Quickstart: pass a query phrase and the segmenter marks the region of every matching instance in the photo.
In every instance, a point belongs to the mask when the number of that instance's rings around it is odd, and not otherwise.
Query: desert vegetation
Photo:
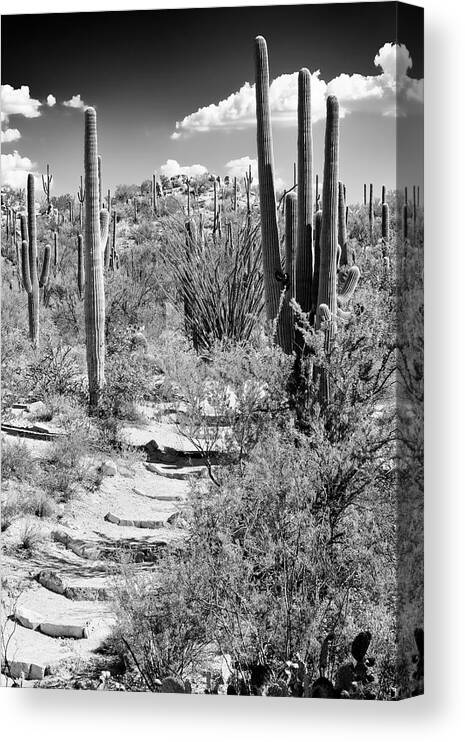
[[[8,584],[2,611],[3,671],[10,682],[90,688],[330,698],[399,699],[423,692],[422,566],[422,278],[423,216],[417,184],[375,194],[373,185],[360,183],[360,193],[347,193],[339,167],[340,116],[337,97],[327,97],[324,163],[313,160],[310,72],[299,71],[295,188],[282,192],[275,185],[267,45],[260,36],[255,41],[258,183],[247,170],[242,179],[216,176],[162,178],[151,172],[140,186],[123,184],[105,194],[105,155],[99,153],[96,109],[85,110],[83,173],[76,173],[76,193],[53,196],[53,161],[47,167],[41,191],[31,173],[25,191],[2,188],[2,537]],[[105,604],[113,617],[91,637],[87,627],[63,619],[53,635],[90,648],[46,663],[34,674],[34,657],[21,661],[9,649],[23,632],[46,635],[52,622],[29,617],[27,595],[44,590],[70,605]],[[158,499],[163,514],[146,518],[143,503]],[[76,587],[76,577],[90,574],[89,588]],[[127,502],[132,513],[125,518],[114,514]]]

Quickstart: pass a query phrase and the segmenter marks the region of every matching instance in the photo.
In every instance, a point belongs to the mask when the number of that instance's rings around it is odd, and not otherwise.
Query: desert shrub
[[[96,489],[100,482],[99,478],[86,459],[89,453],[89,442],[82,430],[78,429],[54,442],[50,452],[42,464],[42,474],[40,480],[41,486],[47,495],[56,500],[67,502],[78,495],[81,487],[90,490]]]
[[[54,514],[55,510],[55,504],[53,500],[45,494],[37,492],[35,496],[31,498],[31,511],[36,517],[41,518],[50,518]]]
[[[291,368],[292,360],[265,338],[257,338],[256,342],[228,343],[216,343],[207,356],[201,357],[185,343],[179,342],[172,336],[163,353],[159,352],[157,360],[165,373],[164,385],[177,395],[177,417],[179,432],[187,438],[198,451],[208,457],[217,450],[226,451],[230,460],[239,461],[248,455],[265,427],[278,419],[288,409],[285,387]]]
[[[26,551],[33,551],[38,545],[44,541],[45,537],[43,533],[37,525],[31,520],[27,520],[21,527],[18,534],[17,547]]]
[[[38,468],[30,449],[22,439],[16,439],[13,441],[7,441],[2,444],[1,459],[1,472],[2,480],[6,481],[10,479],[14,479],[25,482],[33,480],[37,475]]]
[[[48,396],[52,394],[61,395],[75,395],[82,393],[83,385],[82,372],[76,361],[74,350],[69,346],[60,345],[54,347],[47,343],[37,356],[26,368],[24,373],[31,394],[41,397]]]

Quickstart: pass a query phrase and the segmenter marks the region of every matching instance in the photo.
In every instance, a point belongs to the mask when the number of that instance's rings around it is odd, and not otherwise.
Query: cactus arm
[[[23,285],[25,290],[29,295],[32,291],[32,286],[30,277],[29,264],[29,248],[27,240],[23,240],[21,244],[21,261],[22,277]]]
[[[47,244],[44,249],[43,263],[41,272],[39,280],[39,287],[41,288],[47,285],[49,278],[51,258],[51,246]]]
[[[310,312],[312,305],[311,291],[312,285],[313,261],[312,231],[313,223],[312,191],[313,185],[312,163],[313,155],[311,117],[311,76],[308,69],[304,68],[299,71],[298,78],[298,169],[297,174],[298,192],[298,237],[295,270],[296,277],[295,286],[295,297],[303,312]]]
[[[341,292],[338,293],[337,298],[338,306],[343,306],[349,302],[352,297],[354,293],[360,278],[360,271],[358,266],[353,265],[349,270],[347,274],[346,280]]]
[[[99,214],[100,234],[100,240],[103,252],[105,249],[107,244],[109,233],[109,227],[110,215],[108,211],[104,209],[101,209]]]
[[[80,233],[77,238],[77,255],[78,259],[77,280],[79,295],[81,299],[84,291],[85,278],[84,275],[84,267],[83,244],[83,239]]]

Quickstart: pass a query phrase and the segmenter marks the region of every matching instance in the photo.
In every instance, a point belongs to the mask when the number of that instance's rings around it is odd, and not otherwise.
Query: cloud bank
[[[46,99],[46,102],[49,107],[53,107],[56,103],[56,97],[51,94],[49,94]]]
[[[339,98],[341,116],[357,113],[368,113],[389,116],[403,116],[423,105],[423,81],[409,77],[408,72],[412,66],[412,59],[406,46],[387,43],[379,49],[373,64],[382,70],[378,75],[342,74],[327,83],[321,79],[319,69],[311,74],[312,116],[313,123],[325,118],[325,97],[331,93]],[[178,139],[196,132],[205,132],[221,129],[241,129],[255,124],[255,85],[246,82],[239,90],[218,103],[203,107],[176,123],[176,129],[170,138]],[[273,121],[284,125],[295,124],[297,112],[297,90],[298,72],[278,76],[270,85],[270,104]]]
[[[256,158],[251,158],[248,156],[242,156],[244,157],[228,161],[225,165],[226,174],[233,178],[236,177],[242,179],[248,171],[251,165],[252,176],[255,181],[258,179],[258,163]]]
[[[189,177],[197,177],[205,174],[208,172],[207,168],[200,164],[196,164],[189,166],[181,166],[176,160],[168,159],[166,163],[159,168],[162,174],[169,178],[179,175],[185,175]]]
[[[23,157],[15,150],[13,154],[1,154],[1,175],[2,183],[16,189],[26,187],[27,173],[34,171],[36,164],[31,161],[28,157]]]
[[[7,129],[1,131],[1,143],[9,143],[17,140],[21,138],[21,134],[18,129],[7,128]]]

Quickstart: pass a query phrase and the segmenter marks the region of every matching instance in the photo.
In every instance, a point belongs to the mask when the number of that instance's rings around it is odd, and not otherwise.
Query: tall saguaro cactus
[[[330,326],[330,335],[332,336],[334,328],[334,320],[337,310],[337,261],[338,243],[337,239],[338,219],[338,169],[339,147],[339,104],[336,96],[328,96],[327,101],[327,107],[325,139],[322,216],[320,246],[320,262],[316,326],[318,330],[322,318],[320,309],[323,304],[329,311],[331,317]]]
[[[105,306],[102,241],[100,231],[99,186],[99,175],[97,137],[97,116],[94,108],[87,108],[85,112],[85,140],[84,144],[85,190],[85,318],[87,360],[90,406],[95,409],[98,405],[105,378]]]
[[[266,314],[268,320],[274,321],[278,316],[280,301],[280,283],[275,277],[281,273],[281,267],[274,178],[274,167],[269,92],[269,79],[268,54],[266,40],[259,35],[255,40],[256,103],[257,135],[257,147],[261,225],[263,270],[264,280]],[[277,337],[279,344],[282,344],[282,319],[278,318]]]
[[[292,353],[294,342],[295,327],[294,326],[294,313],[290,304],[291,299],[295,296],[296,266],[296,262],[295,258],[296,254],[298,229],[298,220],[297,197],[294,193],[287,193],[285,200],[285,233],[286,253],[284,283],[285,287],[284,304],[282,308],[283,324],[283,340],[282,347],[284,352],[288,354]]]
[[[158,197],[157,190],[156,173],[153,173],[152,178],[152,203],[153,217],[157,216],[158,210]]]
[[[35,183],[33,174],[29,173],[27,180],[27,228],[25,217],[21,217],[22,250],[21,251],[23,284],[28,296],[29,337],[34,346],[39,346],[39,308],[40,288],[48,283],[50,263],[51,249],[48,244],[45,249],[42,269],[39,279],[38,272],[37,241],[35,204]]]
[[[298,233],[295,272],[295,298],[304,312],[310,312],[312,304],[311,299],[312,276],[313,270],[313,250],[312,239],[313,217],[312,198],[313,184],[312,161],[313,157],[311,115],[311,76],[308,69],[304,68],[299,71],[298,78],[298,154],[297,163]],[[286,210],[290,207],[286,197]]]

